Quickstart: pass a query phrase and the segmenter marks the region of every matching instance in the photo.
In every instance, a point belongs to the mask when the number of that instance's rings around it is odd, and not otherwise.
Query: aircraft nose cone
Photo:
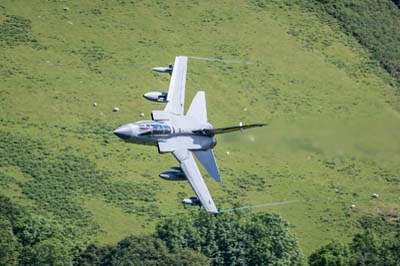
[[[132,136],[132,130],[130,126],[128,125],[122,125],[112,132],[120,138],[125,140],[131,138]]]

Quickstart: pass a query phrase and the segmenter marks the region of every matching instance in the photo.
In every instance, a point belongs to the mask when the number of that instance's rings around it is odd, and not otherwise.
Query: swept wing
[[[255,127],[262,127],[267,125],[269,124],[263,123],[259,123],[257,124],[253,124],[245,125],[235,126],[220,128],[204,129],[198,130],[194,130],[193,133],[206,136],[212,136],[216,134],[221,134],[233,132],[235,131],[247,129]]]
[[[167,104],[164,111],[178,115],[183,115],[184,110],[185,88],[187,68],[187,56],[177,56],[174,64],[170,82],[169,87],[167,98]]]
[[[172,153],[179,162],[181,167],[198,198],[207,212],[212,213],[218,213],[218,209],[217,209],[201,174],[192,154],[189,150],[183,149],[185,150],[177,150]]]

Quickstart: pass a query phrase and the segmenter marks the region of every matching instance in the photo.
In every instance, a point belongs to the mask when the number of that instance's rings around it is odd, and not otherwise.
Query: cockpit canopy
[[[171,130],[172,131],[170,126],[165,124],[149,121],[144,121],[142,122],[138,122],[137,124],[139,127],[139,136],[158,135],[167,135],[171,134]]]

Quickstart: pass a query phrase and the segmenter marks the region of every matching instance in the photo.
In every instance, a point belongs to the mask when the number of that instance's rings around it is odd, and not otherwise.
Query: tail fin
[[[193,131],[193,133],[195,133],[201,135],[211,136],[216,134],[220,134],[232,132],[240,130],[241,131],[245,129],[251,128],[254,127],[260,127],[268,125],[269,124],[263,123],[260,123],[256,124],[242,125],[229,127],[219,128],[205,129]]]
[[[198,91],[194,98],[193,99],[188,111],[186,115],[194,118],[201,122],[207,122],[207,115],[206,104],[205,95],[204,91]]]

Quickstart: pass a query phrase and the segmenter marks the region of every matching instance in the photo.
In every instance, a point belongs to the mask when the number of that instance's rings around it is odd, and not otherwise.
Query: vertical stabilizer
[[[206,107],[205,92],[203,91],[198,91],[194,98],[193,99],[188,111],[186,115],[194,118],[200,122],[202,122],[206,123],[207,121],[207,112]]]

